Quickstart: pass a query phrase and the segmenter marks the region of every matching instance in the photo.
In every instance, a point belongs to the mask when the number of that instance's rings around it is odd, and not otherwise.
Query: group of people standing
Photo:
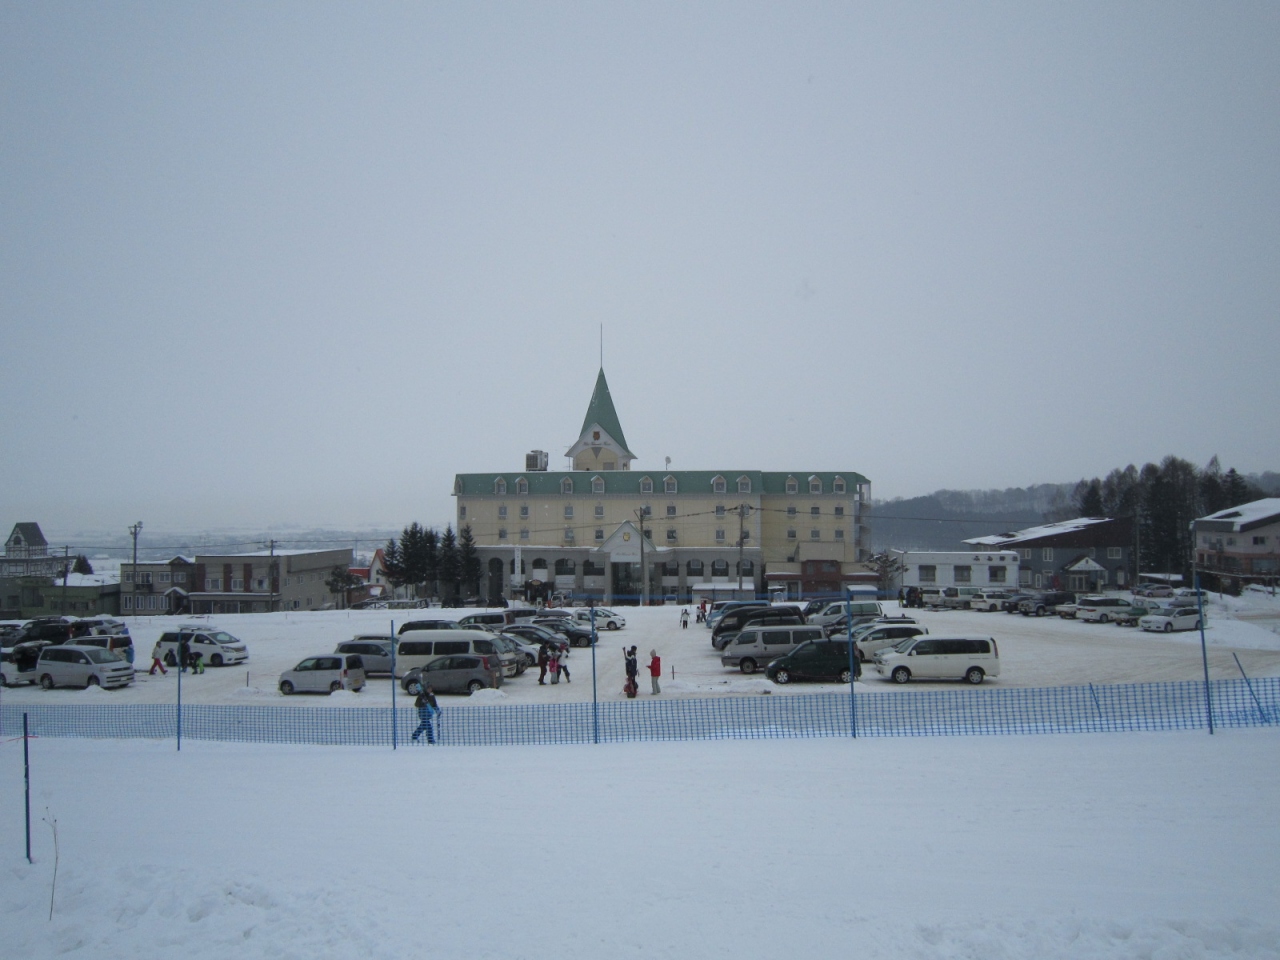
[[[623,650],[626,675],[627,679],[624,688],[624,693],[630,698],[634,698],[638,692],[638,672],[639,668],[637,652],[637,647],[633,645],[629,649],[624,645]],[[660,695],[661,660],[655,649],[651,650],[648,668],[651,681],[651,695]]]
[[[185,673],[189,667],[193,674],[203,674],[205,670],[202,653],[195,651],[191,651],[189,644],[184,640],[179,643],[178,656],[181,672]],[[158,671],[163,675],[167,675],[167,670],[163,658],[163,653],[160,642],[157,641],[153,648],[151,666],[148,675],[155,675]]]
[[[540,672],[538,681],[539,685],[545,685],[548,674],[550,675],[552,684],[558,684],[562,674],[566,683],[571,682],[571,678],[568,666],[569,649],[544,643],[539,648],[538,663]]]

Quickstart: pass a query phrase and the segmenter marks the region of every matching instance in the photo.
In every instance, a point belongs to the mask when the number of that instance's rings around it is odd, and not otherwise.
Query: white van
[[[941,637],[925,636],[905,640],[875,656],[875,666],[879,674],[903,685],[912,679],[963,679],[975,685],[981,684],[986,676],[996,677],[1000,673],[998,647],[993,637]]]
[[[502,653],[492,637],[475,630],[456,629],[450,630],[415,631],[398,638],[396,650],[395,675],[398,680],[411,670],[423,667],[442,656],[461,655],[491,656],[501,661]]]
[[[213,627],[194,625],[180,625],[177,630],[163,632],[157,644],[166,666],[177,666],[179,644],[185,643],[190,654],[200,653],[203,665],[216,667],[247,662],[249,658],[244,642],[226,632]]]
[[[773,660],[790,652],[802,643],[823,640],[822,627],[810,626],[772,625],[765,627],[749,626],[736,635],[732,642],[725,647],[720,660],[725,667],[738,667],[742,673],[750,675]]]
[[[807,617],[807,622],[821,626],[826,626],[842,620],[847,612],[851,612],[856,626],[859,622],[863,622],[883,616],[881,604],[877,601],[854,600],[850,601],[841,601],[830,602],[820,611]]]
[[[59,645],[42,648],[36,668],[40,684],[46,690],[59,686],[100,686],[107,688],[126,686],[134,681],[134,667],[114,652],[95,646]]]

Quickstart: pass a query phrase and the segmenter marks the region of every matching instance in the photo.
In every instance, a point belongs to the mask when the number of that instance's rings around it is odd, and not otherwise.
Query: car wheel
[[[607,630],[615,631],[619,628],[616,622],[611,621],[606,624]]]
[[[51,675],[45,674],[40,677],[40,685],[45,690],[50,690],[54,688],[54,683]]]
[[[848,668],[844,668],[839,675],[839,683],[846,685],[852,682],[853,676],[852,671]]]
[[[1167,633],[1172,632],[1173,628],[1171,622],[1166,622],[1163,627],[1163,631]]]
[[[210,659],[210,665],[216,667],[220,667],[224,664],[223,657],[219,654],[213,654]]]
[[[1104,613],[1099,616],[1099,622],[1104,623],[1110,623],[1110,617]]]
[[[904,684],[908,682],[910,678],[910,671],[905,667],[899,666],[892,671],[891,676],[894,681],[899,684]]]
[[[294,686],[289,680],[280,681],[279,688],[280,692],[284,695],[291,695],[294,691]]]
[[[1037,607],[1035,610],[1035,617],[1042,617],[1046,611],[1044,607]]]
[[[331,694],[340,691],[343,687],[341,681],[333,681],[330,685],[329,690]]]
[[[740,663],[741,672],[748,675],[753,674],[757,668],[757,664],[753,659],[745,658]]]
[[[791,680],[789,672],[785,669],[778,669],[773,678],[776,683],[784,685],[788,684]]]
[[[485,688],[485,684],[484,684],[478,680],[473,680],[468,683],[467,688],[469,694],[474,694],[478,691]]]
[[[982,683],[984,679],[984,671],[978,667],[972,667],[965,673],[965,679],[970,683],[974,685],[978,685]]]
[[[100,686],[101,682],[99,677],[94,674],[90,674],[86,681],[86,689],[91,687]]]

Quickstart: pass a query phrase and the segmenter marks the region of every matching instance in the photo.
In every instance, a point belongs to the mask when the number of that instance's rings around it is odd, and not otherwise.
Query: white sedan
[[[1199,612],[1196,608],[1175,608],[1164,612],[1143,617],[1139,621],[1139,625],[1144,631],[1163,632],[1169,632],[1185,630],[1198,630],[1201,626],[1201,620]]]
[[[622,616],[608,609],[597,607],[595,611],[595,619],[596,629],[618,630],[626,626],[626,621]],[[591,611],[587,608],[576,608],[575,613],[575,618],[584,623],[591,623]]]

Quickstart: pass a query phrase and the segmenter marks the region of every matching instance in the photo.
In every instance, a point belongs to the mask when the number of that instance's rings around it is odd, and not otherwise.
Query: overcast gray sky
[[[522,468],[526,449],[549,449],[555,469],[577,435],[595,377],[601,323],[607,376],[637,467],[860,470],[879,497],[1072,479],[1172,453],[1249,470],[1280,469],[1280,6],[1273,3],[1029,4],[471,3],[343,4],[5,3],[0,3],[0,298],[5,518],[58,528],[270,524],[443,523],[453,517],[452,474]]]

